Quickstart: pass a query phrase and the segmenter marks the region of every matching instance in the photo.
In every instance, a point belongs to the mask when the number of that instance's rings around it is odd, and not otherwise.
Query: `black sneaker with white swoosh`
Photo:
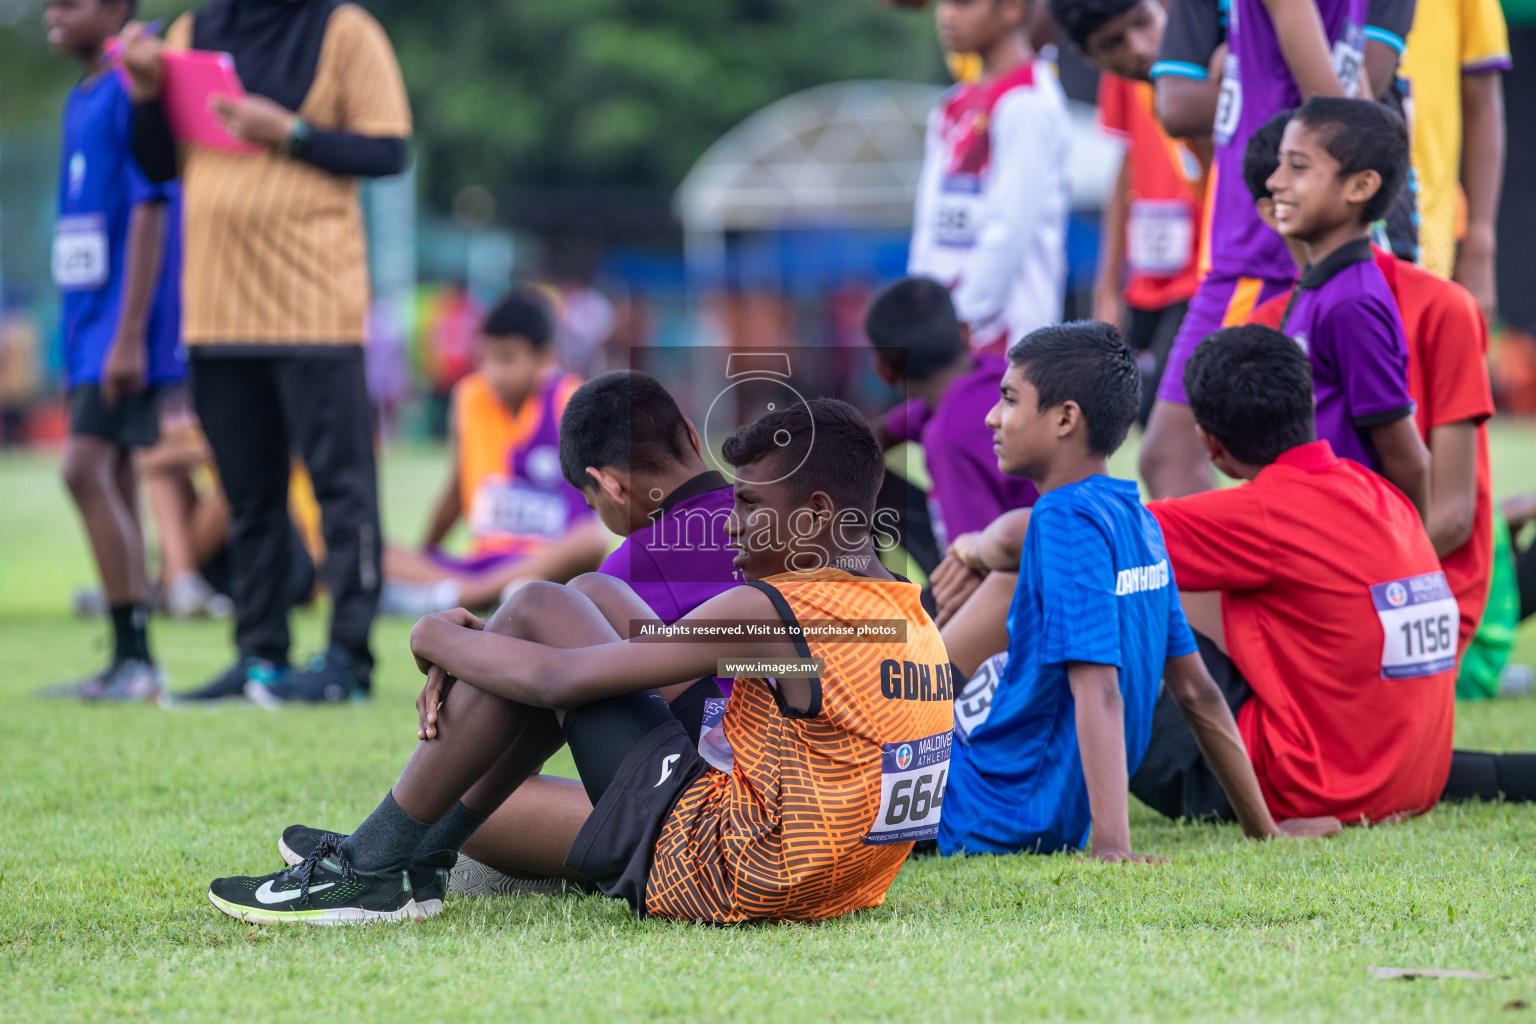
[[[341,850],[339,835],[327,834],[300,864],[265,876],[218,878],[209,887],[209,899],[218,910],[251,924],[300,923],[318,925],[355,924],[412,919],[419,920],[436,915],[442,910],[443,884],[437,872],[418,873],[403,869],[367,873],[354,868]]]

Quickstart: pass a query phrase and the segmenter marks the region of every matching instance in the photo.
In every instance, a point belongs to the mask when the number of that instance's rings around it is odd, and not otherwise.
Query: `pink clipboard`
[[[167,50],[162,53],[161,94],[166,116],[173,135],[179,141],[240,153],[255,154],[263,152],[263,147],[238,139],[227,132],[210,105],[216,95],[240,100],[246,95],[229,53],[193,50]]]

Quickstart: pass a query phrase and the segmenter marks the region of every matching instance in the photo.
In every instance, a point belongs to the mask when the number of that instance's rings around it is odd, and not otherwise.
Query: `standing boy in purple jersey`
[[[1351,458],[1380,473],[1408,496],[1423,517],[1428,510],[1429,456],[1413,420],[1414,403],[1408,391],[1408,347],[1396,302],[1374,259],[1369,237],[1370,225],[1385,212],[1408,177],[1409,155],[1406,126],[1394,113],[1371,101],[1313,97],[1294,114],[1281,140],[1279,167],[1268,182],[1274,201],[1274,216],[1281,236],[1305,244],[1308,262],[1281,327],[1312,359],[1318,437],[1330,441],[1340,456]]]
[[[1351,96],[1363,91],[1362,70],[1367,0],[1232,0],[1228,15],[1228,47],[1213,130],[1215,147],[1214,196],[1209,204],[1209,270],[1196,293],[1170,353],[1141,452],[1141,472],[1155,498],[1192,494],[1211,487],[1211,476],[1182,387],[1182,366],[1201,339],[1223,326],[1243,323],[1254,307],[1291,286],[1295,269],[1282,242],[1258,220],[1240,170],[1248,136],[1275,113],[1298,104],[1308,95]]]
[[[706,601],[741,583],[724,527],[733,506],[732,484],[704,464],[698,434],[658,380],[639,371],[617,370],[592,378],[570,396],[560,420],[559,461],[565,479],[580,491],[606,527],[626,538],[595,573],[578,577],[568,585],[601,603],[611,577],[628,584],[663,623],[671,624]],[[563,866],[567,848],[525,828],[531,814],[546,823],[551,815],[576,813],[581,782],[536,774],[505,797],[507,776],[528,770],[508,754],[426,836],[415,859],[418,865],[451,871],[450,888],[461,895],[558,891],[562,878],[576,878]],[[672,713],[696,741],[704,730],[706,713],[722,711],[732,681],[704,676],[684,687],[663,689]],[[285,830],[278,849],[290,865],[304,860],[324,833],[302,825]]]
[[[954,537],[980,530],[1006,511],[1033,505],[1039,494],[1029,480],[1005,475],[998,469],[991,433],[984,420],[1008,363],[1003,356],[970,352],[969,326],[959,321],[947,289],[933,278],[909,277],[894,282],[876,297],[866,316],[865,330],[875,354],[875,370],[887,384],[905,387],[913,397],[888,415],[882,443],[920,442],[931,481],[930,504],[938,546],[943,550]],[[958,586],[960,595],[974,588],[981,578],[951,558],[936,568],[931,580],[935,593]],[[951,597],[939,608],[939,624],[964,600]]]

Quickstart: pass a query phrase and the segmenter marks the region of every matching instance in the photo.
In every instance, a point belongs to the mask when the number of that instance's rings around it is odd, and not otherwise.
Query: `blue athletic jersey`
[[[938,840],[942,853],[1053,852],[1082,846],[1088,838],[1091,816],[1079,749],[1067,662],[1084,662],[1116,666],[1123,700],[1127,766],[1133,774],[1145,753],[1166,658],[1193,653],[1196,644],[1180,604],[1159,524],[1142,505],[1135,482],[1097,476],[1043,495],[1033,508],[1008,621],[1009,653],[984,721],[969,726],[968,736],[954,744]]]
[[[58,214],[53,247],[54,280],[60,288],[66,386],[96,383],[116,330],[126,275],[126,245],[131,209],[139,203],[160,199],[169,204],[160,277],[146,330],[146,379],[151,385],[179,380],[186,372],[179,344],[179,290],[181,238],[179,187],[172,183],[154,186],[144,177],[130,151],[130,101],[117,74],[107,73],[77,84],[66,101],[58,190]]]

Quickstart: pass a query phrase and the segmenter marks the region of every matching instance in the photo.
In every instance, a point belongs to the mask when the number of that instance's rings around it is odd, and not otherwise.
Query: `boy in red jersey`
[[[1227,690],[1267,802],[1276,817],[1330,814],[1347,821],[1387,821],[1427,810],[1439,800],[1498,799],[1528,801],[1536,797],[1536,755],[1451,751],[1458,609],[1430,542],[1407,498],[1377,475],[1334,455],[1328,443],[1315,438],[1308,358],[1278,330],[1253,325],[1219,331],[1202,343],[1186,369],[1185,382],[1205,447],[1216,467],[1248,484],[1148,505],[1164,532],[1192,626],[1222,647],[1242,674]],[[1133,793],[1170,816],[1230,818],[1197,753],[1178,765],[1176,736],[1161,735],[1148,755],[1158,774],[1133,780]]]
[[[1425,525],[1459,607],[1458,652],[1464,652],[1481,618],[1487,598],[1493,557],[1492,492],[1485,422],[1495,412],[1486,365],[1489,332],[1474,297],[1463,287],[1379,249],[1373,255],[1401,315],[1408,347],[1408,391],[1415,403],[1415,424],[1430,453],[1430,496]],[[1244,160],[1244,177],[1261,219],[1273,226],[1273,201],[1267,182],[1279,165],[1278,144],[1291,113],[1283,111],[1253,135]],[[1286,292],[1255,310],[1250,322],[1278,328],[1291,295]]]

